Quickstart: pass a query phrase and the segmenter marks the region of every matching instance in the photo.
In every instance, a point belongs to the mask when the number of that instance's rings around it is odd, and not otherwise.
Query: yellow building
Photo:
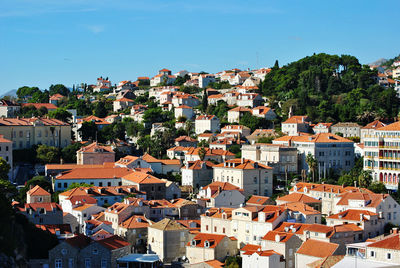
[[[0,118],[0,134],[4,136],[4,138],[11,140],[13,145],[13,149],[27,149],[34,145],[41,144],[58,147],[62,148],[69,145],[71,141],[71,125],[62,121],[56,119],[42,118],[20,118]]]

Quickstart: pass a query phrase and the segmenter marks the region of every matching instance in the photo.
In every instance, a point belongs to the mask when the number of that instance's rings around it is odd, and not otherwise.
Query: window
[[[67,250],[66,249],[62,249],[61,251],[62,255],[66,255],[67,254]]]
[[[91,266],[91,259],[90,258],[86,258],[85,261],[85,268],[90,268]]]
[[[102,259],[101,262],[101,268],[106,268],[107,266],[107,260],[106,259]]]
[[[254,177],[253,182],[256,183],[257,183],[257,177]]]
[[[73,268],[74,264],[74,259],[73,258],[69,258],[68,263],[68,268]]]
[[[214,232],[217,232],[217,226],[214,226]]]
[[[391,253],[387,253],[387,258],[388,260],[392,259],[392,257]]]
[[[223,227],[222,232],[223,233],[225,234],[225,227]]]
[[[373,251],[371,251],[370,254],[371,257],[375,257],[375,252]]]
[[[56,259],[55,262],[55,268],[62,268],[62,259]]]
[[[68,184],[66,183],[64,183],[64,188],[67,188],[68,186]]]
[[[208,231],[209,227],[208,229],[208,225],[206,225],[206,231]]]
[[[293,249],[289,249],[289,256],[293,256]]]
[[[103,185],[103,183],[101,182],[99,182],[99,187],[102,187]]]

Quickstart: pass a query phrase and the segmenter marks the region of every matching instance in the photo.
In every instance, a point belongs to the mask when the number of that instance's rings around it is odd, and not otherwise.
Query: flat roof
[[[148,263],[153,263],[161,260],[157,254],[130,254],[128,255],[127,255],[117,259],[118,262],[129,262]]]

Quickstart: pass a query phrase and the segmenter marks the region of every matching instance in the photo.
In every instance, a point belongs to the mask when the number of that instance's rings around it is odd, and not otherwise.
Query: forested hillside
[[[261,85],[261,93],[268,99],[269,105],[276,109],[282,117],[286,118],[290,107],[293,107],[294,114],[300,115],[307,114],[315,122],[357,121],[366,123],[372,120],[396,117],[399,111],[399,99],[392,88],[385,88],[376,84],[375,78],[377,74],[375,70],[370,70],[369,66],[360,64],[357,58],[347,55],[342,56],[323,54],[315,54],[279,68],[276,63]]]

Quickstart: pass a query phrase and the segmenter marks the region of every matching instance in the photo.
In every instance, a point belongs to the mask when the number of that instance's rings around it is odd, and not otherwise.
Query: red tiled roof
[[[311,203],[321,203],[321,200],[316,199],[312,197],[310,197],[304,194],[298,193],[292,193],[290,194],[276,198],[280,201],[290,202],[294,202]]]
[[[91,238],[86,236],[82,234],[78,234],[78,235],[72,238],[66,239],[65,242],[69,244],[73,247],[75,248],[79,248],[81,249],[89,245],[91,242],[92,241]]]
[[[32,126],[35,122],[40,123],[41,123],[45,126],[68,126],[69,124],[62,121],[56,119],[44,118],[0,118],[0,125],[9,126]]]
[[[108,152],[110,152],[114,153],[114,152],[111,146],[106,146],[100,145],[96,142],[94,142],[88,146],[82,147],[77,151],[79,152],[92,153],[96,152],[97,153],[102,152],[101,150]]]
[[[120,178],[136,171],[127,168],[117,167],[104,167],[100,168],[78,168],[67,171],[56,177],[56,180],[65,179],[107,179]]]
[[[37,109],[41,109],[39,108],[44,107],[48,109],[48,110],[52,110],[57,109],[57,106],[53,105],[55,104],[47,103],[24,103],[20,106],[25,107],[29,106],[33,106]]]
[[[139,184],[165,184],[165,182],[149,174],[140,172],[133,172],[122,177],[123,179]]]
[[[273,168],[248,159],[230,159],[232,160],[227,160],[223,163],[216,165],[215,167],[231,168],[238,169],[271,169]],[[230,164],[231,166],[228,165]]]
[[[316,257],[322,258],[333,255],[339,246],[338,244],[331,243],[313,239],[307,239],[301,246],[296,253],[300,254]]]
[[[368,245],[367,247],[380,248],[388,249],[393,250],[400,250],[400,234],[395,234],[381,240]]]
[[[48,196],[52,195],[38,185],[36,185],[36,186],[29,190],[28,193],[29,195],[34,196]]]
[[[349,209],[344,211],[343,211],[333,215],[327,217],[327,219],[336,219],[350,221],[356,221],[358,222],[362,220],[363,221],[365,221],[370,220],[370,216],[377,216],[377,214],[369,211],[367,210],[363,210]]]
[[[205,242],[208,241],[209,243],[209,248],[215,248],[223,239],[227,237],[226,235],[211,234],[205,233],[198,233],[191,241],[187,243],[187,246],[192,246],[192,241],[195,240],[196,242],[195,248],[196,247],[205,247]]]
[[[100,240],[96,241],[100,244],[110,250],[113,250],[118,249],[124,247],[130,246],[130,243],[128,242],[116,235]]]
[[[270,199],[269,197],[262,196],[252,195],[248,201],[247,200],[246,205],[267,205],[267,204]]]

